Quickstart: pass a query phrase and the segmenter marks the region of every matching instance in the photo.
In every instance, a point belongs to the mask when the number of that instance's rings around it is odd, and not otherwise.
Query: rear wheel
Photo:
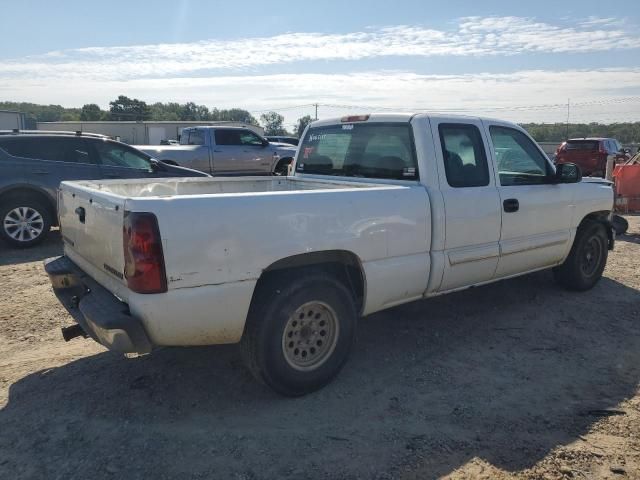
[[[243,356],[248,367],[257,378],[279,393],[288,396],[300,396],[319,389],[335,377],[346,361],[355,339],[357,316],[354,300],[348,289],[329,275],[318,273],[296,278],[271,280],[257,292],[251,307],[242,341]]]
[[[580,225],[577,231],[575,240],[569,255],[566,260],[561,266],[554,268],[554,276],[561,285],[570,290],[583,291],[592,288],[600,279],[605,268],[608,255],[608,240],[605,228],[601,223],[587,220]]]
[[[0,228],[0,237],[8,243],[14,246],[24,248],[38,244],[45,238],[50,229],[52,221],[52,215],[49,209],[39,201],[30,199],[31,198],[18,198],[10,200],[0,207],[0,221],[2,221],[2,228]]]

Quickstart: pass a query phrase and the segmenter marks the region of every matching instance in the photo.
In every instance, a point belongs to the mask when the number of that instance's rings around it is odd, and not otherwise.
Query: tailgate
[[[75,182],[63,182],[60,187],[59,198],[59,217],[61,231],[65,246],[65,251],[71,250],[99,270],[106,273],[115,280],[126,285],[123,275],[124,267],[123,238],[123,222],[125,202],[125,198],[105,192],[88,189]]]

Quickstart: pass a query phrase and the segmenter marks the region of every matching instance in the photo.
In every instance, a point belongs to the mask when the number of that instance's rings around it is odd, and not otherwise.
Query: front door
[[[466,120],[455,121],[431,117],[432,136],[436,141],[436,150],[440,189],[443,196],[445,211],[445,264],[443,278],[438,291],[445,291],[489,281],[493,278],[499,258],[500,214],[499,199],[494,177],[489,167],[487,152],[487,143],[480,121]]]
[[[497,278],[504,277],[536,269],[555,265],[563,259],[572,244],[571,226],[575,208],[573,200],[575,184],[554,184],[549,180],[555,173],[547,157],[527,134],[520,130],[494,122],[485,123],[485,127],[492,141],[492,153],[499,181],[498,188],[502,213],[502,227],[500,241],[501,254],[496,274]]]
[[[128,146],[113,142],[100,140],[92,140],[91,145],[93,148],[93,152],[99,164],[101,173],[101,178],[105,179],[126,178],[145,178],[153,176],[151,165],[146,155]]]
[[[261,138],[250,130],[239,129],[216,129],[214,134],[215,144],[213,151],[213,169],[215,174],[252,174],[270,172],[272,160],[270,150],[264,146]]]

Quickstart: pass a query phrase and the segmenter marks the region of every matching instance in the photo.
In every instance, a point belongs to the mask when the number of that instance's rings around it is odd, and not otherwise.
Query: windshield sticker
[[[408,167],[403,169],[403,176],[415,176],[415,168],[413,167]]]
[[[347,125],[342,125],[342,129],[345,130],[353,130],[354,126],[353,124],[345,124]]]
[[[315,148],[316,147],[305,147],[304,150],[303,157],[304,159],[308,159],[310,155],[314,152]]]
[[[313,142],[321,140],[323,140],[328,136],[325,134],[311,134],[309,138],[309,142]]]

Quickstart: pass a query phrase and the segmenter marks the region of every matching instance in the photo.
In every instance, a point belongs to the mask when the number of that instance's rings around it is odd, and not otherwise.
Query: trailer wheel
[[[341,283],[329,275],[320,272],[299,277],[284,279],[280,276],[266,282],[254,296],[241,344],[245,362],[255,377],[282,395],[299,396],[312,392],[324,386],[336,376],[346,361],[354,343],[357,319],[355,302],[349,290]]]

